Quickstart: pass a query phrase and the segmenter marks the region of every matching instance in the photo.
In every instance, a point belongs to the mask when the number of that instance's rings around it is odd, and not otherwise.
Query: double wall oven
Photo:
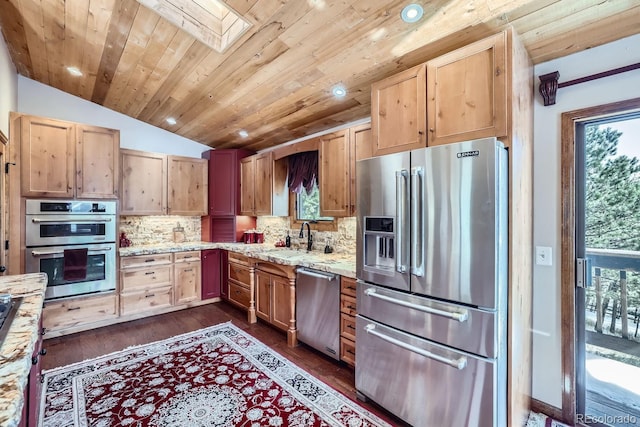
[[[44,300],[49,300],[115,290],[116,250],[116,201],[46,200],[28,199],[26,203],[25,242],[25,264],[27,273],[44,272],[48,274],[48,283]]]

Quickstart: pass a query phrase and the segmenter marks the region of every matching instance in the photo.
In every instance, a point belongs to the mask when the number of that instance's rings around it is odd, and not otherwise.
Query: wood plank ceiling
[[[215,51],[134,0],[0,0],[0,26],[15,66],[22,75],[212,147],[264,149],[370,115],[370,87],[371,83],[498,31],[512,24],[536,64],[640,32],[640,2],[636,0],[435,0],[419,2],[426,13],[417,24],[405,24],[400,18],[401,9],[410,1],[352,0],[228,0],[224,1],[251,23],[252,27],[222,54]],[[331,87],[342,83],[349,93],[339,100],[332,96]],[[84,74],[74,78],[65,68],[75,66]],[[168,116],[176,118],[176,125],[166,123]],[[243,138],[237,133],[245,129],[250,136]]]

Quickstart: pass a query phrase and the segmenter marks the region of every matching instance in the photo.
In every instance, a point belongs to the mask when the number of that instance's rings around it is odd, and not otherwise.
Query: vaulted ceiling
[[[370,84],[512,25],[522,39],[534,63],[550,60],[640,32],[640,2],[636,0],[445,0],[417,1],[424,9],[424,17],[413,25],[401,21],[400,12],[409,1],[349,0],[225,0],[226,4],[252,25],[221,54],[135,0],[0,0],[0,26],[15,66],[22,75],[209,146],[221,148],[244,147],[260,150],[370,115]],[[330,90],[339,83],[347,89],[347,96],[336,99]],[[83,75],[73,77],[66,67],[76,67]],[[168,116],[176,119],[174,126],[166,122]],[[244,138],[237,133],[242,129],[249,134]]]

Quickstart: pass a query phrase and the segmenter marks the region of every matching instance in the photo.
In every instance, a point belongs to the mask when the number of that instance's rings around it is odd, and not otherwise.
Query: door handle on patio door
[[[408,171],[403,169],[403,170],[396,171],[396,224],[397,228],[396,237],[397,248],[396,253],[396,270],[401,273],[405,273],[407,269],[407,253],[406,232],[407,194],[407,187]]]

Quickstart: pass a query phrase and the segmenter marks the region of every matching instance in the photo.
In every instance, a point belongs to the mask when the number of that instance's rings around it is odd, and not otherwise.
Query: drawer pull
[[[347,305],[347,308],[351,310],[356,310],[356,307],[351,305]]]
[[[156,295],[154,294],[148,294],[144,296],[146,297],[144,298],[148,298],[153,297]]]
[[[156,260],[152,258],[151,259],[147,259],[143,262],[147,263],[149,262],[153,262]]]
[[[69,311],[78,310],[82,307],[77,306],[79,307],[69,307],[67,310]]]
[[[350,329],[355,330],[355,327],[354,326],[349,324],[350,325],[346,325],[346,327]]]
[[[349,290],[351,290],[355,291],[356,289],[355,287],[349,286],[344,287]]]
[[[353,350],[347,349],[345,351],[350,354],[354,355],[355,357],[355,352]]]
[[[41,330],[41,331],[40,335],[44,336],[46,333],[46,329],[44,326]]]
[[[182,270],[185,272],[190,272],[194,270],[191,268],[187,269]]]
[[[146,272],[145,275],[152,275],[156,273],[153,271],[151,272]]]

